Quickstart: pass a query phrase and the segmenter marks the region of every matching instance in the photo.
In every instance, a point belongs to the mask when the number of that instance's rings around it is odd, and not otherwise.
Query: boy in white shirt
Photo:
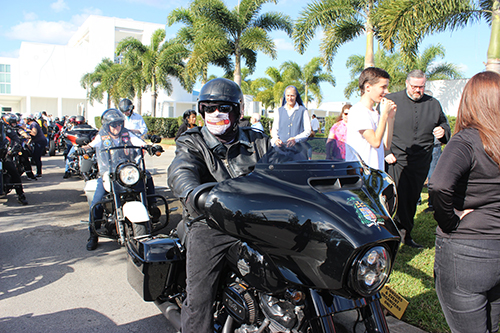
[[[389,93],[388,88],[390,77],[388,73],[382,69],[374,67],[368,67],[360,74],[359,81],[359,86],[361,90],[361,100],[350,109],[349,120],[347,127],[346,143],[356,150],[367,165],[373,168],[384,170],[384,149],[388,149],[391,144],[394,123],[394,119],[397,107],[394,102],[383,97]],[[380,114],[373,108],[380,102]],[[349,158],[349,151],[346,157]]]

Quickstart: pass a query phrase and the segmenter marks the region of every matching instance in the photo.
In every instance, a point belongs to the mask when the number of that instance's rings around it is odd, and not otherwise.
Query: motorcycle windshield
[[[104,149],[99,149],[97,160],[98,160],[99,174],[102,176],[105,172],[114,173],[118,166],[127,163],[131,163],[135,164],[140,170],[144,170],[144,157],[143,152],[141,147],[129,146],[124,147],[115,147]]]
[[[344,291],[352,273],[351,267],[368,249],[376,245],[382,245],[390,252],[395,254],[399,245],[399,234],[387,208],[387,193],[392,192],[392,179],[384,172],[367,167],[353,149],[344,143],[328,139],[314,138],[290,147],[274,148],[263,156],[249,175],[232,179],[219,183],[209,194],[206,205],[211,219],[225,232],[238,238],[265,254],[284,279],[290,282],[314,288]],[[390,263],[395,258],[391,256]]]
[[[290,146],[283,145],[281,148],[276,146],[260,159],[258,164],[272,164],[299,163],[303,162],[316,163],[321,163],[321,161],[326,161],[327,163],[356,162],[361,162],[361,159],[355,150],[350,146],[344,142],[336,139],[314,138],[306,141],[297,143]]]

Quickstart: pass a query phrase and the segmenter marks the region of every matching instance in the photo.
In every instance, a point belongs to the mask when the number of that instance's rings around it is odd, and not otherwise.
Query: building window
[[[7,64],[0,64],[0,93],[3,94],[10,94],[11,92],[11,66]]]

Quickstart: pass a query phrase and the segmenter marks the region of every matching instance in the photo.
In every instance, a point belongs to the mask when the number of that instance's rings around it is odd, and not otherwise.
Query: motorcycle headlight
[[[135,166],[131,165],[126,165],[121,167],[118,171],[118,175],[119,179],[124,185],[131,186],[135,185],[139,180],[140,178],[140,173],[139,169]]]
[[[376,293],[386,282],[389,276],[391,265],[391,260],[390,253],[382,246],[375,246],[377,247],[370,248],[360,259],[355,262],[354,268],[354,287],[358,293],[364,296],[370,296]]]

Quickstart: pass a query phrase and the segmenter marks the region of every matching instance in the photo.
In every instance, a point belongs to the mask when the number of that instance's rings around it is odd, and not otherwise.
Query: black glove
[[[80,148],[76,148],[75,151],[75,155],[85,155],[87,153],[85,149],[82,147],[78,147]]]
[[[213,188],[213,187],[217,185],[217,182],[210,182],[198,186],[194,190],[190,192],[185,201],[185,206],[187,210],[190,215],[195,217],[201,215],[205,213],[205,204],[209,193]]]

